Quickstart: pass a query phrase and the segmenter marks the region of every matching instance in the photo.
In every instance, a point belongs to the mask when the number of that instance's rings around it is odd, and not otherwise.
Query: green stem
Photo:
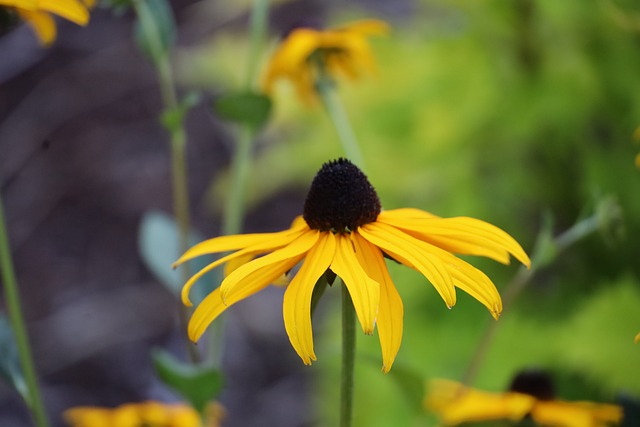
[[[173,201],[173,210],[178,228],[178,250],[179,254],[185,253],[189,248],[190,219],[186,149],[187,145],[187,137],[182,118],[169,124],[165,123],[166,130],[170,133],[171,174]],[[152,60],[155,67],[165,112],[177,114],[179,109],[177,91],[174,84],[173,72],[168,53],[163,50],[161,30],[155,21],[146,1],[136,0],[133,2],[145,39],[149,45],[152,52]],[[187,307],[179,303],[179,317],[182,329],[186,330],[189,313]],[[200,362],[200,356],[195,346],[187,341],[187,349],[191,362]],[[182,282],[186,282],[190,276],[189,266],[186,264],[180,271]]]
[[[335,128],[344,151],[347,157],[352,161],[362,170],[366,172],[366,166],[358,142],[357,138],[352,128],[345,109],[335,89],[335,84],[329,76],[320,67],[320,77],[316,84],[316,90]]]
[[[8,314],[15,338],[21,366],[27,387],[28,399],[27,403],[32,414],[35,424],[39,427],[45,427],[49,425],[38,383],[21,306],[17,282],[14,271],[9,245],[9,241],[4,214],[2,198],[0,196],[0,266]]]
[[[254,0],[250,21],[250,41],[249,54],[244,83],[245,89],[250,90],[257,81],[258,67],[260,55],[267,30],[267,23],[269,4],[269,0]]]
[[[341,387],[340,427],[350,427],[352,423],[354,384],[355,350],[355,313],[351,297],[345,284],[343,282],[342,287],[342,344],[343,350],[342,354]]]

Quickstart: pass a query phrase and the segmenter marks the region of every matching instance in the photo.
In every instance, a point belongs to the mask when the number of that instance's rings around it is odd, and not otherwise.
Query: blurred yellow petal
[[[45,12],[35,11],[23,9],[17,9],[18,12],[22,19],[28,23],[34,30],[41,44],[46,46],[51,44],[55,40],[57,32],[54,18],[49,14]]]
[[[359,230],[360,234],[366,239],[386,252],[395,259],[404,264],[421,272],[434,286],[449,308],[453,307],[456,302],[456,298],[453,280],[446,267],[441,260],[426,251],[421,246],[421,242],[397,229],[380,222],[375,222],[362,226]]]
[[[597,404],[582,402],[568,402],[551,400],[553,401],[538,401],[534,407],[531,414],[533,419],[540,424],[561,427],[606,427],[614,423],[619,423],[622,418],[622,408],[616,405]]]
[[[373,19],[364,19],[345,24],[342,26],[336,28],[335,31],[345,31],[353,33],[357,33],[364,36],[377,35],[381,36],[389,33],[390,29],[389,25],[385,21]]]
[[[366,266],[366,271],[369,276],[380,285],[379,309],[376,323],[382,351],[383,364],[382,371],[386,373],[390,370],[401,345],[403,330],[403,304],[400,296],[389,274],[382,252],[357,233],[353,231],[352,239],[360,266]]]
[[[634,341],[636,345],[637,344],[640,342],[640,333],[638,333],[635,337]]]
[[[530,411],[536,401],[534,397],[518,393],[492,393],[484,392],[465,387],[461,384],[446,380],[434,380],[429,383],[428,393],[425,399],[425,406],[430,410],[438,414],[444,424],[448,426],[453,426],[469,422],[478,422],[490,420],[507,420],[518,421],[524,418]]]
[[[89,21],[89,13],[86,7],[80,2],[76,0],[39,0],[38,4],[39,9],[53,13],[62,17],[79,25],[86,25]]]
[[[287,288],[285,292],[283,303],[283,314],[285,329],[292,345],[296,352],[301,358],[304,364],[308,365],[316,359],[314,351],[311,318],[311,298],[316,282],[328,269],[334,257],[336,250],[336,237],[331,233],[323,233],[308,254],[300,269]]]
[[[370,278],[367,274],[370,267],[368,264],[361,264],[356,256],[355,249],[349,234],[337,234],[337,242],[336,253],[330,268],[338,276],[342,279],[350,294],[358,318],[364,333],[368,335],[372,335],[377,317],[380,299],[380,284]],[[370,258],[363,257],[362,262],[375,261]],[[376,268],[377,264],[372,266]]]
[[[72,427],[113,427],[112,417],[111,413],[108,409],[95,407],[74,407],[66,410],[63,415],[64,421]]]
[[[0,6],[6,6],[26,9],[31,10],[36,10],[38,7],[38,0],[0,0]]]

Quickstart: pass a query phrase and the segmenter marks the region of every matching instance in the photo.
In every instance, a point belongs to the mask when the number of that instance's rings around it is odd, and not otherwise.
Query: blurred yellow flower
[[[530,260],[519,244],[505,232],[488,223],[468,217],[442,218],[417,209],[382,210],[377,194],[365,175],[348,160],[341,159],[324,164],[312,183],[304,205],[303,215],[296,218],[289,229],[281,232],[224,236],[204,241],[190,249],[175,263],[174,267],[200,255],[230,251],[237,251],[215,261],[194,275],[183,287],[182,298],[185,305],[191,305],[188,295],[191,287],[200,277],[217,266],[241,257],[265,255],[239,266],[224,279],[220,287],[208,295],[196,309],[189,323],[188,334],[191,340],[197,341],[211,322],[231,305],[261,290],[302,261],[302,265],[285,290],[283,305],[284,324],[292,346],[306,365],[315,359],[310,310],[312,294],[317,281],[329,269],[342,279],[351,296],[358,319],[365,334],[372,334],[377,324],[382,353],[384,373],[391,368],[401,343],[403,328],[403,303],[388,272],[384,257],[389,257],[422,273],[433,285],[449,308],[456,303],[456,286],[468,293],[487,307],[496,319],[503,308],[500,297],[492,281],[483,273],[452,253],[485,256],[503,263],[509,263],[511,254],[529,267]]]
[[[113,408],[93,407],[87,406],[70,408],[64,412],[64,419],[72,427],[219,427],[225,411],[219,403],[212,403],[207,409],[206,422],[203,426],[199,413],[190,406],[183,404],[168,404],[152,401],[140,403],[129,403]]]
[[[374,35],[385,35],[388,31],[388,26],[385,22],[377,20],[361,20],[336,28],[324,30],[319,30],[308,28],[298,28],[290,32],[270,59],[265,76],[263,86],[265,92],[271,94],[276,81],[280,79],[287,79],[292,83],[301,99],[307,103],[312,103],[316,96],[315,86],[321,71],[333,76],[343,76],[353,80],[357,78],[364,72],[374,72],[376,68],[375,61],[368,42],[367,37]]]
[[[634,341],[636,345],[637,344],[638,344],[639,341],[640,343],[640,333],[638,333],[635,337]]]
[[[634,139],[636,143],[640,143],[640,126],[636,128],[633,134],[633,139]],[[638,153],[635,158],[635,166],[640,169],[640,153]]]
[[[473,389],[456,382],[448,380],[432,380],[429,386],[429,392],[425,399],[425,407],[438,415],[445,426],[456,426],[464,423],[503,420],[518,422],[529,416],[533,421],[542,426],[565,427],[603,427],[619,424],[623,415],[621,406],[610,404],[602,404],[590,402],[573,402],[554,400],[552,396],[536,396],[522,392],[511,391],[504,393],[493,393]]]
[[[95,0],[0,0],[0,6],[5,6],[12,7],[34,30],[41,44],[48,45],[52,43],[56,37],[56,28],[55,21],[52,14],[60,16],[79,25],[85,26],[89,21],[89,14],[88,9],[95,5]]]

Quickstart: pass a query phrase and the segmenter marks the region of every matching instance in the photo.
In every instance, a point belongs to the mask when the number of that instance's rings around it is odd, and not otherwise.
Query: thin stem
[[[181,255],[189,249],[190,214],[189,204],[187,155],[186,157],[187,137],[182,118],[165,127],[170,134],[171,166],[171,174],[173,201],[173,210],[178,228],[178,251]],[[165,112],[177,113],[179,108],[177,93],[174,83],[173,71],[169,58],[168,52],[163,52],[161,30],[155,21],[146,1],[136,0],[133,3],[143,32],[153,54],[153,63],[155,67]],[[179,302],[179,317],[182,329],[186,330],[189,309]],[[200,362],[200,356],[195,346],[191,342],[186,342],[187,351],[192,362]],[[190,271],[187,264],[180,271],[182,282],[186,282],[190,276]]]
[[[2,199],[0,196],[0,270],[1,270],[7,309],[10,321],[15,338],[21,366],[27,387],[28,399],[27,403],[32,414],[35,424],[39,427],[47,427],[49,424],[38,383],[21,306],[17,282],[14,271],[12,258],[10,252],[9,241],[4,214]]]
[[[354,384],[355,350],[355,313],[351,297],[346,286],[343,282],[342,287],[342,351],[341,388],[340,427],[350,427],[352,423]]]
[[[546,244],[541,232],[532,257],[532,266],[529,270],[524,267],[520,267],[517,273],[505,288],[502,299],[504,308],[503,313],[512,306],[517,298],[530,282],[541,266],[548,264],[548,251],[552,250],[554,259],[562,252],[577,242],[599,229],[604,221],[597,212],[591,216],[575,224],[570,228],[553,239],[550,246]],[[468,366],[462,381],[464,384],[471,385],[477,376],[495,337],[499,322],[491,321],[485,329]]]
[[[344,151],[347,157],[352,161],[362,170],[366,172],[366,166],[358,142],[357,138],[352,128],[345,109],[335,89],[335,84],[326,73],[321,66],[321,75],[317,82],[316,87],[317,92],[335,128]]]
[[[225,206],[223,222],[223,233],[226,235],[240,233],[245,212],[245,196],[247,183],[251,160],[251,153],[253,142],[253,131],[248,127],[244,126],[239,129],[239,133],[236,145],[236,151],[232,160],[230,186]]]
[[[250,21],[250,45],[244,85],[247,90],[250,90],[257,80],[258,66],[259,61],[264,39],[267,31],[267,23],[269,4],[269,0],[254,0]]]

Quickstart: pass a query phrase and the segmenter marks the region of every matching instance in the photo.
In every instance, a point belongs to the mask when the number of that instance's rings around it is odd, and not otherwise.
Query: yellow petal
[[[352,232],[352,239],[360,265],[365,269],[369,277],[380,284],[380,293],[378,315],[376,324],[382,351],[383,364],[382,371],[386,373],[390,370],[401,344],[403,331],[403,304],[400,296],[388,272],[384,258],[381,251],[362,237],[356,232]]]
[[[297,237],[286,246],[260,258],[254,260],[239,267],[223,280],[220,286],[223,300],[225,300],[236,292],[241,292],[244,283],[242,283],[246,276],[259,269],[275,263],[279,263],[302,256],[312,248],[318,239],[320,232],[316,230],[308,230]]]
[[[335,31],[345,31],[360,34],[365,36],[374,35],[386,35],[389,31],[389,25],[385,22],[380,20],[372,19],[366,19],[364,20],[360,20],[349,23],[335,29]]]
[[[240,249],[254,247],[254,252],[266,252],[284,245],[290,241],[289,237],[298,235],[309,228],[301,217],[298,217],[294,222],[289,230],[273,233],[258,233],[221,236],[206,240],[195,245],[182,255],[172,266],[174,268],[187,261],[203,255]]]
[[[305,364],[309,365],[316,357],[314,351],[311,318],[311,297],[316,283],[319,278],[329,267],[336,251],[336,239],[332,233],[321,233],[315,245],[308,253],[300,269],[286,289],[283,302],[283,316],[285,328],[293,347]]]
[[[0,0],[0,5],[25,9],[32,10],[37,10],[38,4],[38,0]]]
[[[249,262],[255,258],[255,254],[245,254],[238,257],[226,263],[224,270],[224,277],[226,277],[234,271],[240,266]]]
[[[380,222],[373,222],[360,227],[358,231],[363,237],[398,261],[421,272],[432,284],[449,307],[455,306],[456,298],[453,280],[442,260],[425,250],[427,244],[418,240],[391,226]]]
[[[565,427],[605,427],[615,423],[619,423],[622,418],[622,408],[616,405],[608,405],[583,402],[543,401],[538,401],[532,411],[532,418],[537,422],[544,425],[551,425]]]
[[[330,268],[336,275],[340,277],[346,286],[353,302],[354,307],[364,333],[368,335],[372,335],[377,317],[380,300],[380,284],[370,278],[364,268],[369,266],[360,264],[351,240],[350,235],[337,234],[337,242],[336,253]]]
[[[80,2],[76,0],[39,0],[39,8],[60,16],[79,25],[86,25],[89,21],[89,13],[84,5]]]
[[[181,298],[184,305],[191,306],[192,304],[189,298],[189,294],[190,290],[197,280],[207,273],[223,263],[229,262],[239,258],[254,257],[255,255],[288,245],[304,232],[295,230],[276,233],[269,233],[257,235],[246,235],[224,236],[208,240],[197,245],[190,249],[176,264],[192,258],[206,249],[225,247],[224,245],[237,245],[239,241],[246,242],[253,242],[253,244],[241,250],[223,257],[209,264],[191,277],[184,285],[181,292]],[[250,236],[247,240],[244,238]]]
[[[41,44],[48,47],[55,39],[57,33],[55,21],[52,16],[45,12],[35,11],[23,9],[17,9],[19,14],[34,30]]]
[[[530,259],[519,244],[509,235],[502,230],[486,222],[472,218],[465,217],[447,218],[421,218],[410,216],[400,210],[382,211],[377,220],[404,230],[416,238],[426,241],[453,253],[485,256],[506,264],[509,264],[509,252],[528,267],[530,267]]]
[[[188,329],[188,337],[194,342],[198,341],[210,323],[229,307],[239,301],[252,295],[268,286],[274,280],[291,268],[301,259],[301,257],[288,260],[255,270],[244,278],[243,286],[240,291],[236,292],[228,296],[224,302],[221,297],[220,288],[216,289],[205,298],[198,306],[194,312],[189,322]]]
[[[451,426],[469,422],[477,422],[495,420],[507,420],[518,421],[524,418],[531,409],[536,401],[535,397],[517,393],[490,393],[467,388],[456,382],[444,380],[435,380],[430,383],[429,392],[425,401],[425,405],[440,416],[444,424]]]

